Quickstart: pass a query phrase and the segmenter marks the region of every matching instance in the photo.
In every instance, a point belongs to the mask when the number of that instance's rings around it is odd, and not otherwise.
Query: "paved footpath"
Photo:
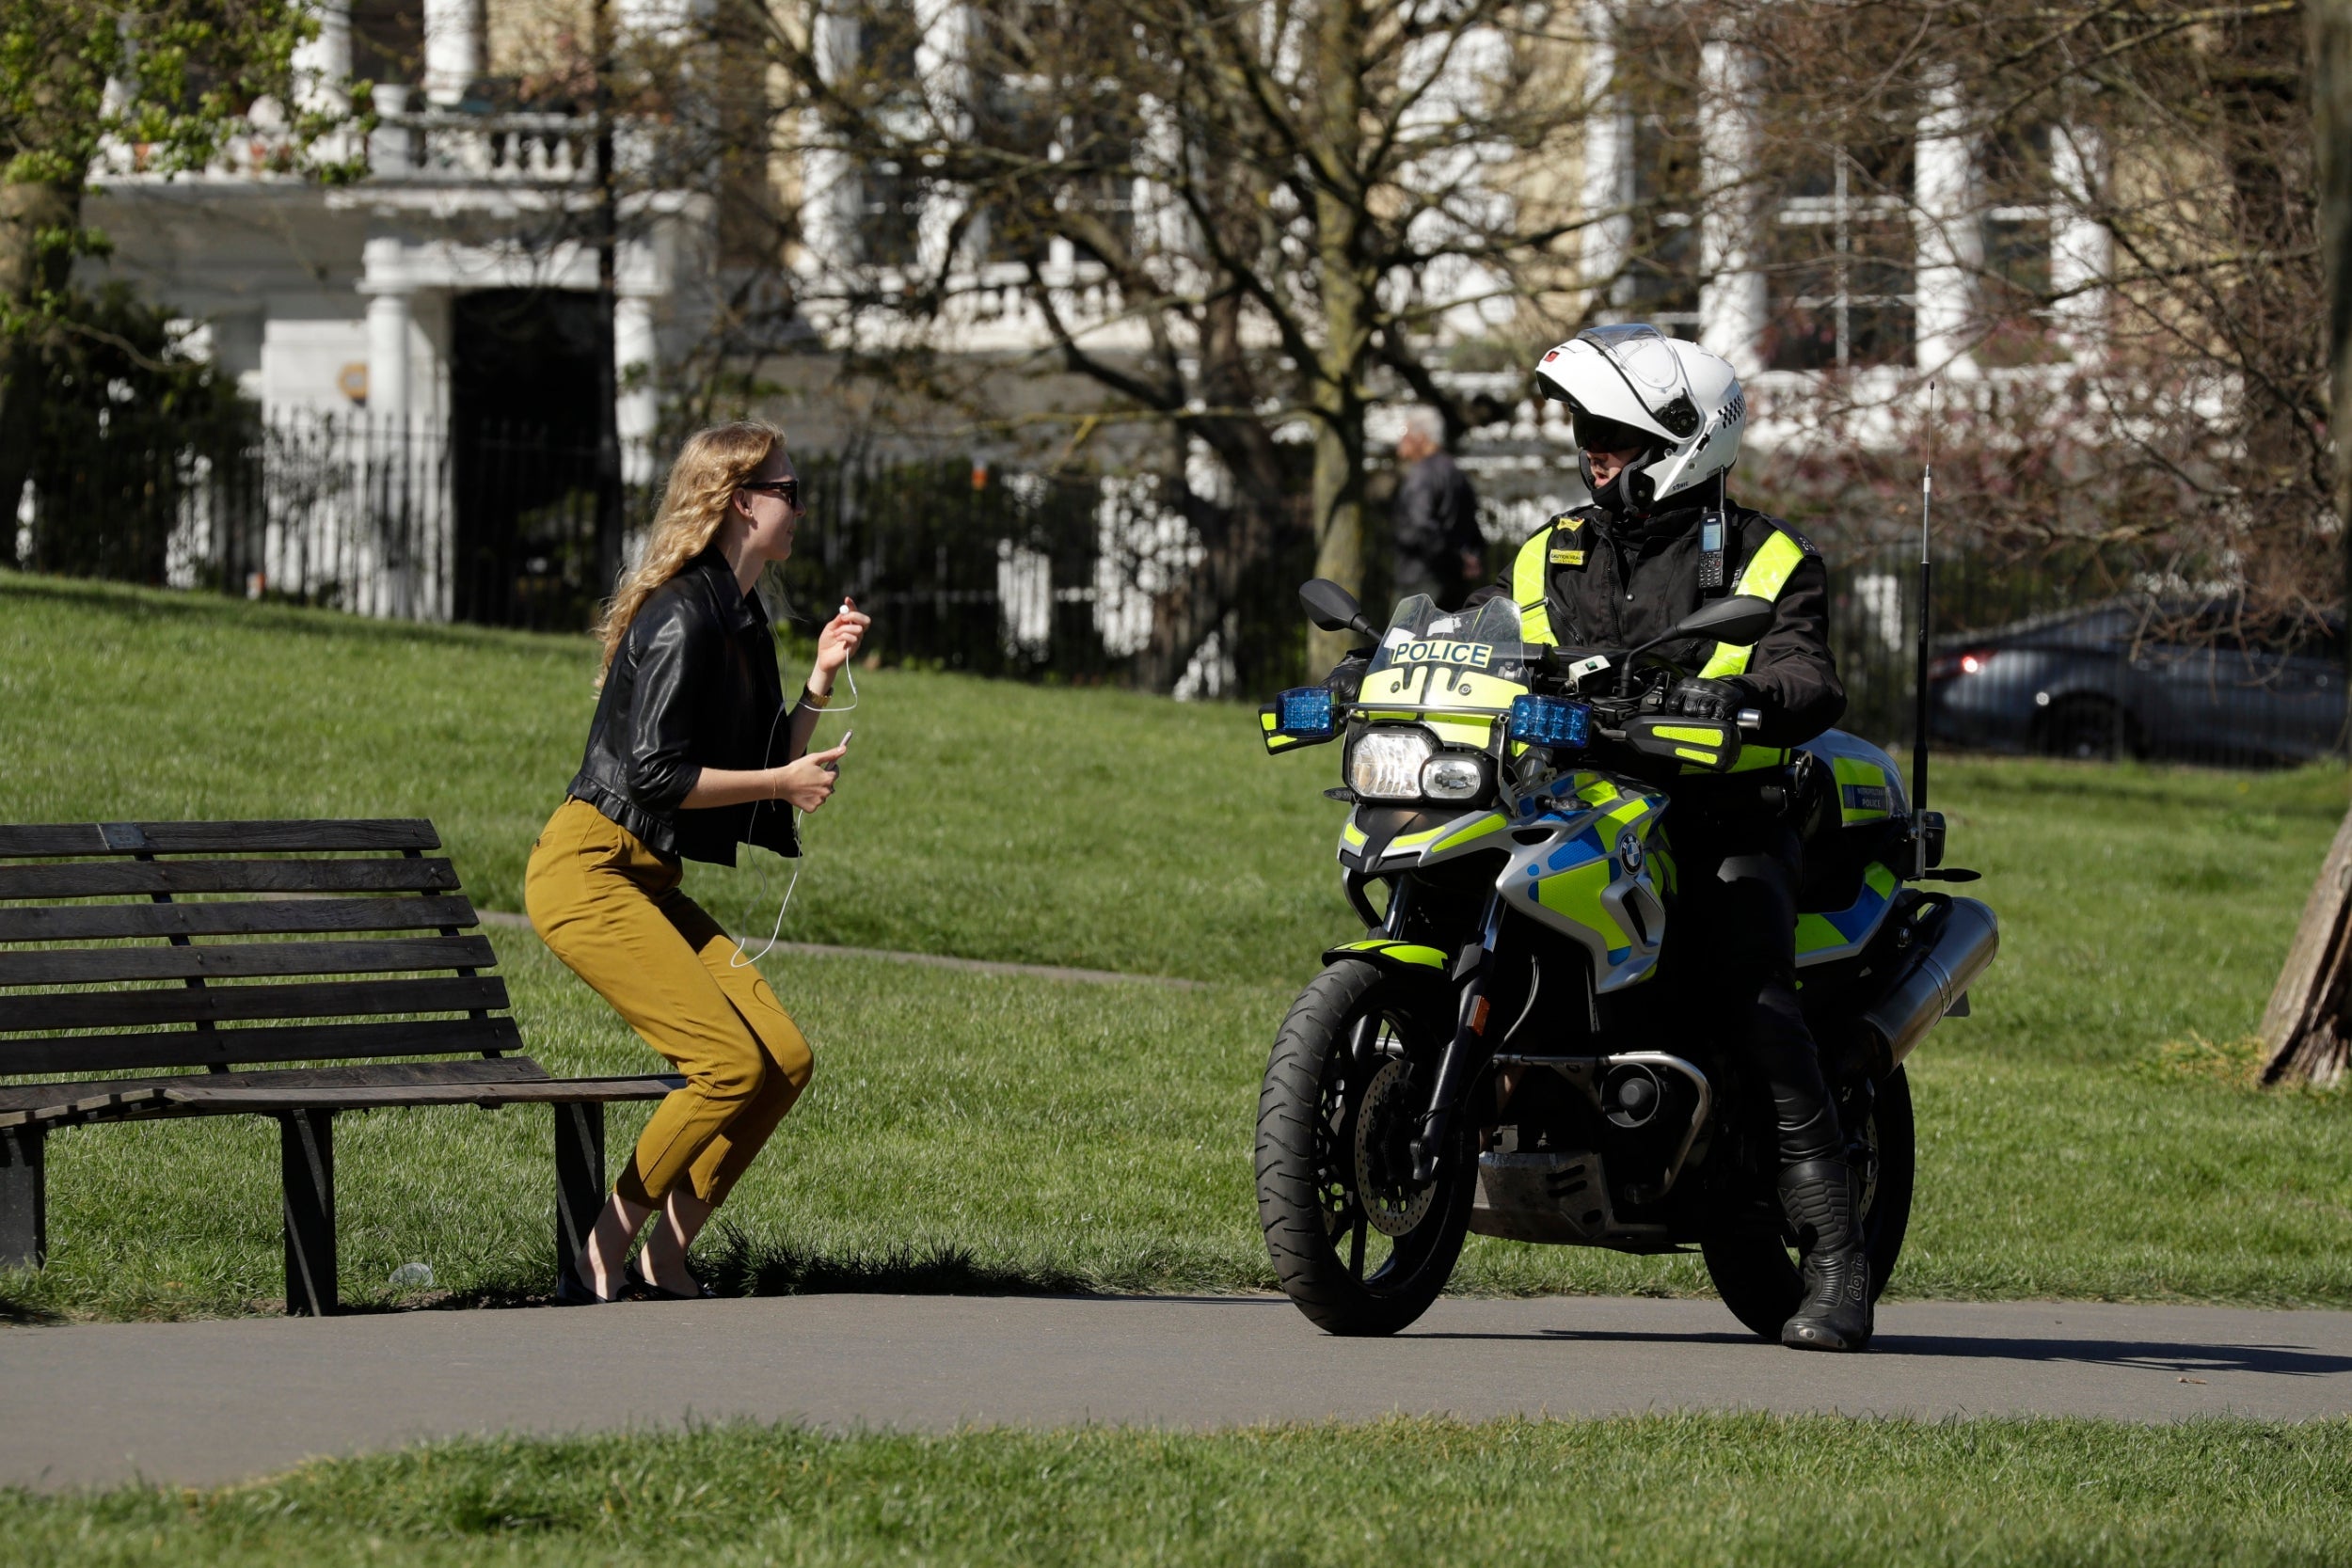
[[[424,1311],[333,1319],[0,1328],[0,1485],[74,1486],[135,1480],[213,1484],[278,1469],[309,1456],[378,1449],[423,1437],[506,1431],[558,1433],[735,1418],[937,1431],[967,1424],[1144,1423],[1186,1428],[1405,1412],[1477,1417],[1751,1408],[1924,1416],[2054,1413],[2158,1422],[2219,1412],[2293,1420],[2352,1414],[2352,1314],[2042,1303],[1895,1305],[1882,1310],[1877,1349],[1861,1358],[1791,1353],[1752,1338],[1714,1301],[1573,1298],[1443,1301],[1408,1333],[1389,1340],[1341,1340],[1318,1334],[1281,1298],[1040,1298],[823,1295],[590,1309]]]

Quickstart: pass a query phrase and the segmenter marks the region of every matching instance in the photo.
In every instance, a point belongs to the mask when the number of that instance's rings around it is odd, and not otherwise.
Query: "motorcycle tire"
[[[1372,1195],[1383,1223],[1376,1225],[1363,1192],[1367,1139],[1389,1152],[1388,1171],[1419,1100],[1408,1084],[1391,1101],[1366,1092],[1399,1059],[1421,1069],[1422,1085],[1451,1035],[1450,993],[1438,982],[1388,974],[1367,961],[1343,959],[1323,970],[1294,1004],[1278,1035],[1262,1088],[1255,1151],[1259,1211],[1271,1259],[1283,1290],[1310,1321],[1335,1336],[1387,1336],[1414,1323],[1443,1291],[1461,1250],[1476,1189],[1475,1142],[1466,1117],[1456,1117],[1434,1182],[1422,1187],[1392,1187]],[[1356,1063],[1352,1043],[1360,1020],[1379,1018],[1379,1039],[1403,1046],[1403,1054]],[[1375,1119],[1368,1131],[1361,1119],[1369,1098]]]
[[[1914,1191],[1915,1149],[1913,1106],[1906,1075],[1899,1067],[1878,1086],[1871,1119],[1877,1155],[1877,1174],[1866,1193],[1862,1222],[1873,1302],[1879,1298],[1897,1263],[1906,1234]],[[1706,1267],[1722,1299],[1742,1324],[1762,1338],[1775,1341],[1803,1298],[1802,1276],[1788,1236],[1753,1230],[1717,1236],[1701,1243]]]

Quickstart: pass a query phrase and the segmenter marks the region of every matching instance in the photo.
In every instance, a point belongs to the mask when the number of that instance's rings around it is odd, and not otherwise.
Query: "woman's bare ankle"
[[[623,1262],[610,1258],[593,1240],[580,1254],[579,1272],[583,1279],[597,1294],[609,1297],[616,1293],[623,1284]]]

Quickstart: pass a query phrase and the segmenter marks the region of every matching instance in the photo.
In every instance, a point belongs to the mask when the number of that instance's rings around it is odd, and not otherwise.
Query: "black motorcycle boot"
[[[1834,1160],[1814,1160],[1788,1166],[1779,1178],[1778,1192],[1785,1212],[1797,1231],[1805,1297],[1781,1331],[1783,1345],[1810,1350],[1855,1352],[1867,1349],[1874,1328],[1868,1263],[1857,1223],[1856,1200],[1848,1166]]]

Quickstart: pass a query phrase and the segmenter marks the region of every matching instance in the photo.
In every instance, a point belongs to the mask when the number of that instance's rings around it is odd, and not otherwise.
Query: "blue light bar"
[[[1513,699],[1508,722],[1509,739],[1525,744],[1566,748],[1581,748],[1589,744],[1591,710],[1588,705],[1563,698],[1524,695]]]
[[[1318,686],[1282,690],[1276,699],[1279,732],[1286,735],[1322,736],[1334,734],[1335,724],[1332,694],[1327,688]]]

